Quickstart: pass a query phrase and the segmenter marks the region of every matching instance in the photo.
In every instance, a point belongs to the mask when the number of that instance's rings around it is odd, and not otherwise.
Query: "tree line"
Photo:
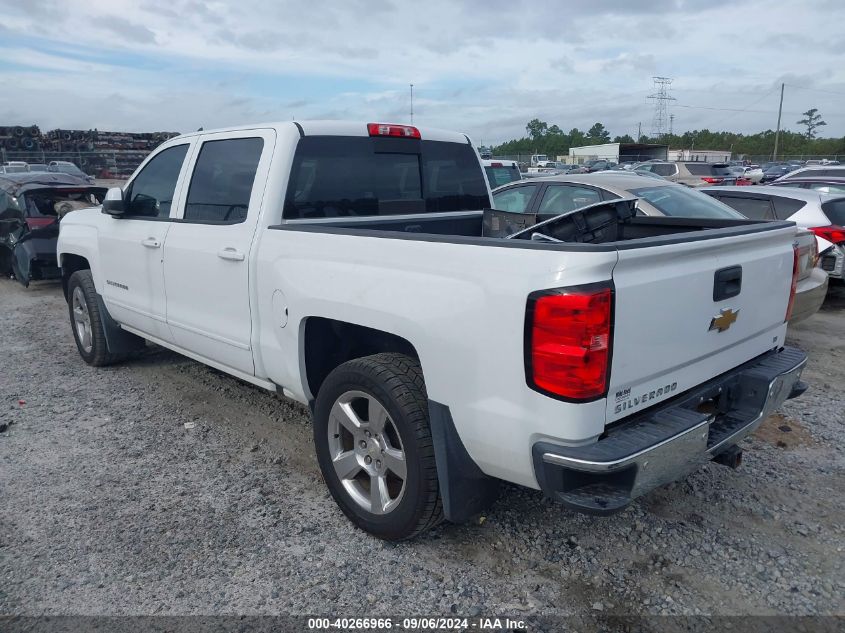
[[[526,137],[508,141],[492,148],[493,155],[506,155],[539,153],[551,156],[566,155],[570,147],[616,142],[623,143],[652,143],[657,141],[644,135],[635,140],[628,134],[612,137],[603,124],[597,121],[587,132],[574,128],[566,132],[556,125],[534,118],[526,124]],[[771,155],[774,149],[775,131],[770,129],[754,134],[747,134],[703,129],[684,132],[680,134],[667,134],[659,140],[663,144],[668,144],[671,149],[690,149],[731,150],[734,155],[763,156]],[[797,122],[808,129],[803,133],[787,130],[781,130],[778,146],[778,155],[813,155],[824,156],[845,154],[845,137],[835,138],[816,138],[816,129],[825,124],[815,108],[804,113],[805,118]]]

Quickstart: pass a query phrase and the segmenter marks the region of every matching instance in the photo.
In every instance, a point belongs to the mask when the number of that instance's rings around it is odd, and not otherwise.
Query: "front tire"
[[[443,518],[432,439],[429,426],[428,403],[421,369],[416,359],[396,353],[382,353],[346,362],[332,371],[322,384],[317,397],[314,418],[314,436],[318,461],[325,481],[336,503],[355,525],[375,536],[390,541],[409,539],[437,525]]]
[[[74,338],[80,355],[86,363],[92,366],[103,366],[111,364],[123,359],[125,355],[113,354],[108,351],[103,321],[92,276],[90,270],[79,270],[72,274],[68,282],[68,302],[69,314]]]

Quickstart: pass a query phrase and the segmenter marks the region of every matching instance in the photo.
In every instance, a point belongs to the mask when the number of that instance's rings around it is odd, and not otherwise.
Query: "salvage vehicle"
[[[148,156],[123,189],[110,190],[101,208],[73,212],[62,222],[58,248],[72,333],[82,360],[96,367],[119,361],[150,341],[311,407],[317,462],[334,499],[353,524],[383,539],[411,538],[442,520],[465,521],[494,501],[500,479],[539,490],[575,510],[603,515],[619,511],[653,488],[685,476],[707,460],[737,466],[742,451],[736,444],[786,400],[807,388],[800,378],[807,356],[783,344],[795,292],[795,224],[728,218],[700,219],[636,216],[635,199],[610,200],[532,225],[521,215],[490,209],[490,193],[475,147],[465,134],[388,123],[288,122],[270,125],[197,132],[167,140]]]
[[[826,194],[815,190],[796,187],[753,186],[736,189],[729,187],[714,187],[704,192],[752,219],[771,220],[786,220],[795,222],[797,226],[808,229],[819,237],[835,245],[821,254],[821,268],[833,279],[840,282],[845,278],[845,194]]]
[[[637,210],[641,215],[698,218],[717,218],[734,219],[744,217],[755,219],[773,219],[754,216],[745,216],[738,211],[699,191],[670,182],[658,176],[658,183],[647,177],[655,175],[650,172],[624,171],[608,171],[586,175],[554,176],[503,186],[493,191],[493,204],[496,209],[533,215],[540,221],[601,201],[637,196]],[[816,313],[824,302],[828,287],[828,275],[817,266],[819,250],[813,234],[804,230],[796,239],[799,251],[799,268],[795,302],[790,322],[796,323]]]
[[[60,273],[56,253],[56,247],[60,220],[71,211],[99,205],[107,192],[106,188],[94,187],[76,177],[62,174],[26,172],[22,173],[0,175],[0,275],[13,275],[23,286],[28,286],[31,281],[53,279],[59,279]]]

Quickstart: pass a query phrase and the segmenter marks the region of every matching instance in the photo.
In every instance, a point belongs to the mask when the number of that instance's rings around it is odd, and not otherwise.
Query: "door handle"
[[[149,248],[159,248],[161,245],[160,241],[154,238],[150,237],[141,241],[142,245]]]
[[[228,247],[218,251],[217,255],[222,259],[234,261],[243,261],[245,258],[244,254],[232,247]]]

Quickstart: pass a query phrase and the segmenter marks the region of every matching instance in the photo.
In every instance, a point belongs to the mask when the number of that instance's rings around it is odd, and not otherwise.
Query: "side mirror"
[[[110,215],[114,217],[121,217],[126,211],[126,205],[124,201],[123,192],[121,188],[110,188],[107,193],[102,205],[102,212]]]

